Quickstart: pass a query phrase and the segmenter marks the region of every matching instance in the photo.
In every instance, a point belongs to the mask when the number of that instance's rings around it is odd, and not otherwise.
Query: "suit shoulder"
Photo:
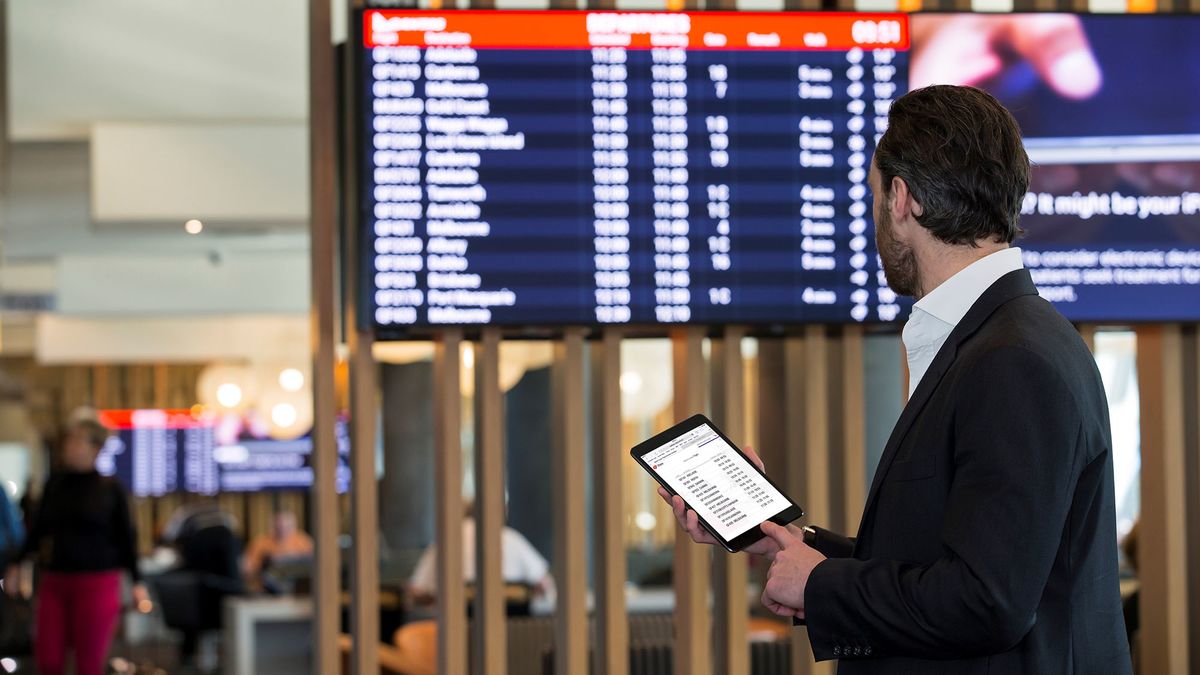
[[[999,308],[961,348],[965,366],[985,361],[1019,369],[1025,375],[1034,380],[1050,378],[1070,392],[1080,406],[1091,407],[1103,402],[1103,385],[1093,356],[1076,329],[1048,302],[1038,296],[1024,296],[1014,299]]]
[[[1094,370],[1094,358],[1076,329],[1048,302],[1037,296],[1023,296],[1012,300],[999,308],[963,346],[963,350],[978,355],[998,349],[1015,348],[1044,359],[1052,369],[1077,369]]]

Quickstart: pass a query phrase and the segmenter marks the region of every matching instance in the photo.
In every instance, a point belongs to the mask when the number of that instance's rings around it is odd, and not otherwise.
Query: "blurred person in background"
[[[547,561],[523,535],[506,525],[502,531],[501,540],[503,580],[507,584],[529,586],[535,596],[553,596],[554,586]],[[409,591],[418,604],[429,604],[435,601],[437,592],[436,567],[436,545],[430,544],[422,554],[409,582]],[[476,523],[473,517],[474,507],[473,502],[465,506],[462,527],[462,542],[464,582],[469,585],[474,584],[476,577]]]
[[[210,496],[189,494],[186,502],[174,511],[162,531],[160,543],[174,548],[176,558],[175,569],[179,569],[213,575],[236,581],[240,580],[238,562],[241,552],[236,519],[219,505],[216,499]]]
[[[25,652],[29,646],[29,609],[26,603],[19,601],[9,605],[8,598],[0,594],[0,649],[6,653]],[[24,543],[25,525],[6,491],[0,490],[0,562],[6,565],[17,557]],[[19,593],[20,589],[12,589],[14,599]],[[16,609],[17,604],[21,605],[20,609]]]
[[[199,666],[200,639],[203,633],[221,628],[222,605],[226,597],[245,592],[238,564],[241,551],[236,519],[221,507],[215,498],[203,495],[188,495],[188,501],[175,511],[164,528],[160,543],[173,549],[174,557],[172,568],[152,579],[159,596],[166,625],[182,633],[181,658],[186,667]],[[165,562],[171,557],[160,553],[159,557]]]
[[[58,675],[65,672],[68,648],[73,648],[76,675],[102,675],[121,608],[121,570],[127,571],[132,578],[134,604],[145,612],[151,606],[137,569],[136,534],[125,489],[112,478],[102,476],[95,470],[95,461],[110,432],[94,420],[76,419],[67,430],[58,467],[49,477],[27,539],[18,556],[9,563],[5,587],[14,594],[20,586],[19,562],[32,558],[39,572],[36,596],[34,655],[40,675]]]
[[[311,559],[313,552],[313,539],[299,528],[295,514],[285,509],[279,509],[274,515],[271,532],[261,534],[253,539],[247,547],[242,566],[242,570],[248,584],[257,585],[261,580],[261,574],[271,566],[291,561],[303,561]]]
[[[28,531],[32,526],[32,520],[36,511],[38,503],[38,499],[35,493],[36,487],[34,479],[31,475],[26,481],[24,491],[18,503],[23,528],[23,532]]]
[[[24,542],[26,528],[23,520],[16,507],[12,502],[7,492],[0,490],[0,533],[0,562],[7,566],[9,560],[14,560],[19,554]]]

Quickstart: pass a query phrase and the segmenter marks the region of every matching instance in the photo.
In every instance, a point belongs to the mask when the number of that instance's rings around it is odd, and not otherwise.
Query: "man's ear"
[[[898,176],[892,178],[891,189],[893,200],[891,205],[893,222],[903,222],[906,216],[911,214],[915,219],[923,215],[923,207],[914,197],[905,180]]]

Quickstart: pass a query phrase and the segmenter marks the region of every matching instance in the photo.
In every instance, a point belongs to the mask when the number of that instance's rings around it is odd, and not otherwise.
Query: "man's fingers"
[[[698,517],[694,511],[687,509],[683,499],[677,495],[672,495],[660,486],[658,490],[659,495],[671,506],[673,514],[679,525],[696,543],[705,544],[718,544],[717,540],[704,529],[699,523]]]
[[[1047,14],[1043,16],[1021,17],[1021,23],[1012,25],[1010,39],[1015,50],[1026,58],[1043,79],[1060,95],[1076,100],[1088,98],[1097,92],[1102,84],[1102,73],[1086,36],[1080,18],[1075,16]]]
[[[672,510],[677,520],[679,520],[680,524],[686,527],[685,516],[686,507],[681,497],[676,495],[671,498]]]
[[[765,472],[765,465],[761,459],[753,449],[752,447],[746,446],[743,451],[753,464],[759,468],[759,470]]]
[[[798,611],[774,600],[771,596],[768,587],[764,591],[761,598],[761,602],[768,610],[777,615],[787,617],[794,617],[798,615]]]
[[[770,521],[764,521],[761,526],[762,531],[779,545],[780,549],[783,550],[802,542],[798,539],[785,527],[776,524]]]
[[[699,519],[695,511],[688,510],[686,516],[686,529],[695,541],[705,543],[715,543],[715,541],[699,523]]]

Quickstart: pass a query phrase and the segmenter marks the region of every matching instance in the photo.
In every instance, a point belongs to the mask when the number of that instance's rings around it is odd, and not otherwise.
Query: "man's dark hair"
[[[1021,232],[1018,223],[1022,201],[1028,189],[1030,166],[1015,118],[991,95],[974,87],[936,85],[914,90],[893,102],[889,115],[889,125],[874,154],[885,197],[890,195],[892,178],[901,177],[924,212],[916,220],[938,239],[949,244],[972,245],[983,238],[1010,244]]]

